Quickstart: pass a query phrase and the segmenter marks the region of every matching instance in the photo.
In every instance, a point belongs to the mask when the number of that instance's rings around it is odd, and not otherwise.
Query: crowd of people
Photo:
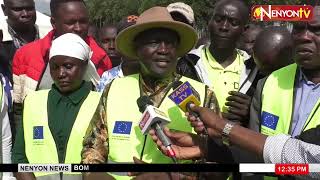
[[[1,131],[2,137],[0,155],[2,163],[58,164],[63,163],[105,164],[130,163],[175,163],[167,152],[167,146],[152,128],[147,136],[141,132],[139,125],[142,114],[137,104],[137,99],[142,96],[147,96],[155,107],[159,108],[172,121],[163,128],[165,135],[172,141],[171,147],[175,151],[178,163],[216,163],[227,164],[247,162],[272,163],[320,163],[320,30],[320,13],[317,1],[310,3],[314,8],[313,20],[306,22],[293,22],[292,31],[284,26],[268,26],[250,21],[250,7],[242,0],[218,0],[214,7],[208,25],[208,36],[199,37],[195,29],[196,20],[192,8],[185,3],[176,2],[164,7],[156,6],[146,10],[139,15],[128,15],[116,24],[105,23],[102,27],[95,27],[89,20],[88,8],[83,0],[50,0],[52,30],[46,33],[36,23],[35,0],[5,0],[1,7],[7,19],[5,23],[1,23],[0,60],[0,77]],[[21,180],[45,179],[217,179],[240,178],[229,173],[210,172],[202,173],[185,173],[181,172],[151,173],[118,172],[100,173],[59,173],[53,172],[11,173],[7,172],[2,174],[3,179],[15,178]],[[186,113],[167,96],[173,92],[177,82],[188,82],[199,95],[199,106],[191,103]],[[241,178],[262,179],[320,178],[319,174],[311,172],[308,176],[286,177],[270,174],[242,174]]]

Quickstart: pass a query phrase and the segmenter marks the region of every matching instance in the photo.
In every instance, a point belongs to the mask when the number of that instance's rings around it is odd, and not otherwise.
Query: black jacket
[[[11,83],[13,82],[12,79],[12,61],[15,53],[17,49],[15,47],[12,41],[7,41],[3,42],[0,42],[0,74],[1,72],[4,76],[8,77]]]

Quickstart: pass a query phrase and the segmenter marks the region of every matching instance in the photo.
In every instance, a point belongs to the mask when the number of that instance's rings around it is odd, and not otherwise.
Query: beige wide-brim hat
[[[173,20],[171,16],[166,7],[154,7],[145,11],[141,14],[137,20],[136,24],[125,29],[121,31],[118,35],[116,39],[116,46],[119,52],[125,56],[131,59],[138,59],[134,45],[134,40],[137,35],[142,32],[150,29],[159,28],[165,28],[170,29],[178,33],[180,40],[179,44],[177,48],[177,56],[180,57],[187,53],[193,48],[197,41],[197,35],[194,29],[190,26],[184,23]]]

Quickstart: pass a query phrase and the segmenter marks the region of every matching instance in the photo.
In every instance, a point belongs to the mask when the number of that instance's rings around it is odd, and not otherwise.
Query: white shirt
[[[302,141],[283,134],[273,136],[269,136],[266,140],[263,152],[263,156],[265,163],[309,163],[313,164],[320,163],[320,146],[308,143]],[[320,173],[310,173],[306,176],[296,176],[300,179],[308,179],[313,178],[320,179]]]
[[[105,88],[105,86],[111,82],[116,78],[120,78],[124,77],[124,75],[122,69],[122,62],[121,64],[109,70],[104,72],[101,77],[100,80],[100,81],[96,89],[97,89],[98,92],[103,92],[104,88]]]

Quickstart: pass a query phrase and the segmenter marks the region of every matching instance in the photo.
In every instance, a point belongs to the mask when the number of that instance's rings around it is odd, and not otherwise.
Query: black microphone
[[[177,163],[176,155],[174,151],[171,147],[172,143],[168,137],[167,137],[163,131],[162,127],[170,122],[170,120],[166,115],[166,114],[159,109],[153,106],[153,102],[151,100],[148,96],[142,96],[137,99],[137,104],[141,113],[143,113],[142,117],[139,123],[139,126],[142,132],[142,134],[147,135],[150,129],[154,129],[157,135],[164,146],[166,147],[168,156],[171,157],[175,164],[176,163]]]

